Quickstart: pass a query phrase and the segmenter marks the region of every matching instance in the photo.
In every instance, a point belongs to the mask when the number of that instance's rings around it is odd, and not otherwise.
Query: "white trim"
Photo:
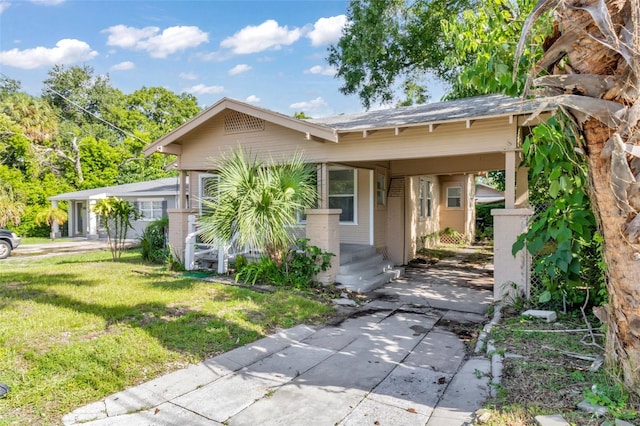
[[[370,184],[369,223],[369,245],[375,245],[374,212],[375,207],[377,204],[377,172],[374,170],[369,170]]]

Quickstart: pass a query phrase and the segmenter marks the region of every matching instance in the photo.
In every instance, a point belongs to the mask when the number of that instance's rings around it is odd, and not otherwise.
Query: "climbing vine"
[[[588,295],[590,303],[598,305],[606,301],[606,294],[601,244],[603,239],[597,231],[597,225],[586,190],[589,184],[585,160],[579,149],[573,133],[567,123],[553,116],[547,122],[532,129],[532,133],[523,144],[524,165],[530,168],[530,201],[537,209],[527,232],[519,237],[513,248],[514,254],[525,247],[536,259],[534,270],[535,277],[544,287],[538,295],[538,303],[563,302],[571,306],[582,304]]]

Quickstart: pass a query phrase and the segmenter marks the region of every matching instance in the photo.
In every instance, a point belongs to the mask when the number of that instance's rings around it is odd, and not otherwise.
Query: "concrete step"
[[[376,251],[375,247],[371,245],[357,244],[340,244],[340,261],[341,265],[357,262],[359,260],[365,259],[376,255]]]
[[[338,286],[354,292],[363,293],[368,293],[380,287],[394,279],[401,277],[403,273],[404,268],[393,268],[395,269],[388,270],[382,273],[366,279],[348,284],[341,283],[337,280],[336,280],[340,285]]]
[[[366,280],[390,270],[394,267],[393,263],[384,260],[374,263],[369,262],[359,265],[362,267],[356,268],[351,268],[349,272],[345,273],[339,273],[336,277],[336,282],[344,284],[354,284],[358,282]]]
[[[382,254],[374,254],[372,256],[341,265],[339,270],[339,274],[345,275],[347,274],[358,273],[359,271],[363,271],[376,266],[376,265],[384,262],[384,258]]]

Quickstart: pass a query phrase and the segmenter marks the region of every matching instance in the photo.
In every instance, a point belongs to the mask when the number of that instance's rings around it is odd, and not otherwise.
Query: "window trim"
[[[456,185],[450,185],[446,187],[445,192],[445,205],[446,209],[451,210],[460,210],[464,209],[463,190],[463,185],[458,184]],[[459,206],[450,206],[449,201],[450,198],[457,198],[461,201]],[[452,189],[459,189],[459,197],[450,197],[448,192]]]
[[[331,197],[349,197],[353,196],[353,221],[340,221],[339,224],[342,225],[358,225],[358,169],[356,168],[344,166],[330,165],[328,168],[328,183],[329,187],[327,193],[327,202],[329,202]],[[354,191],[353,195],[330,195],[330,172],[337,170],[353,170],[353,191]]]

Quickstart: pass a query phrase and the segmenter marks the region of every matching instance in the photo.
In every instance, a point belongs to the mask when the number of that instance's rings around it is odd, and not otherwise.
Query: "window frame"
[[[419,179],[419,192],[418,196],[419,210],[419,217],[424,220],[429,219],[433,217],[433,182],[430,178],[421,176]]]
[[[327,201],[330,206],[330,201],[332,197],[334,198],[338,197],[343,198],[353,197],[353,216],[352,220],[345,220],[347,221],[340,220],[339,224],[346,225],[357,225],[358,211],[358,169],[352,167],[342,166],[328,166],[328,182]],[[337,194],[331,195],[331,190],[330,177],[332,171],[338,171],[340,170],[351,170],[353,173],[353,194]]]
[[[198,177],[199,186],[198,187],[198,209],[199,215],[203,215],[203,207],[202,200],[209,199],[214,199],[215,197],[205,195],[205,180],[213,178],[217,180],[219,186],[220,180],[220,175],[213,173],[200,173]],[[219,187],[218,189],[218,195],[219,193]]]
[[[450,185],[446,187],[445,194],[445,203],[446,209],[453,210],[461,210],[464,208],[463,193],[463,185]],[[450,199],[459,199],[459,205],[455,206],[450,206]],[[450,190],[454,190],[452,189],[456,189],[459,191],[459,195],[457,197],[450,196]]]
[[[376,202],[376,208],[385,208],[387,201],[387,178],[386,174],[378,171],[376,174],[375,188]]]
[[[136,200],[136,208],[138,212],[141,216],[138,220],[148,222],[154,221],[160,219],[164,217],[164,211],[163,204],[165,200],[161,198],[142,198]],[[145,210],[142,206],[148,203],[152,204],[151,205],[149,210],[152,214],[149,216],[145,214]],[[159,209],[154,207],[153,203],[159,203]],[[159,211],[159,216],[157,216],[153,213],[158,213]]]

